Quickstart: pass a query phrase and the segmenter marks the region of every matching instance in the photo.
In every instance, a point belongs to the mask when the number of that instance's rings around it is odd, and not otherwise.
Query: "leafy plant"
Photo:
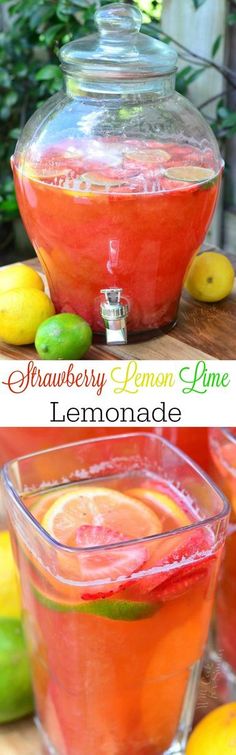
[[[159,37],[167,43],[174,43],[178,50],[179,58],[187,63],[177,72],[176,81],[176,85],[177,91],[186,96],[189,96],[189,86],[207,70],[213,68],[221,73],[223,79],[229,88],[236,90],[236,85],[235,72],[216,62],[216,55],[223,41],[223,34],[218,35],[212,46],[211,54],[211,58],[202,57],[169,35],[167,36],[161,25],[155,21],[150,13],[148,23],[143,27],[143,31],[148,34],[155,37]],[[236,132],[236,113],[227,107],[227,91],[224,87],[223,90],[200,104],[198,108],[203,111],[204,117],[208,120],[216,135],[217,139],[221,140],[230,139]],[[236,23],[236,13],[230,13],[227,18],[227,22],[230,26]],[[208,115],[207,108],[211,103],[215,103],[215,112],[214,117]],[[207,0],[192,0],[196,10]]]
[[[93,32],[94,25],[95,0],[41,0],[37,3],[33,0],[12,0],[10,4],[4,0],[0,0],[0,55],[0,217],[0,221],[8,221],[14,218],[18,212],[10,166],[10,159],[17,139],[23,126],[30,116],[41,103],[61,88],[62,78],[57,55],[59,47],[73,38]]]

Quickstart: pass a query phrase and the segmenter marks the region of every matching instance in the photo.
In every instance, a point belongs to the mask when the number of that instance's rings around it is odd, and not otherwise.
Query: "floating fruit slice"
[[[127,494],[144,502],[151,506],[153,511],[157,511],[159,516],[163,513],[163,515],[173,517],[176,523],[176,527],[183,527],[191,524],[190,518],[181,507],[181,505],[176,503],[171,497],[155,489],[139,488],[132,488],[127,490]]]
[[[117,187],[121,185],[127,184],[128,182],[127,176],[121,176],[113,177],[109,174],[97,172],[89,172],[85,173],[80,176],[80,181],[81,189],[84,183],[85,189],[91,187],[104,188]]]
[[[135,150],[125,153],[125,160],[133,162],[140,165],[154,166],[156,164],[161,164],[166,162],[170,160],[170,155],[167,151],[160,149],[154,149],[149,148],[145,149]]]
[[[206,574],[209,567],[209,563],[215,556],[214,552],[210,552],[214,542],[212,533],[204,527],[194,529],[176,536],[167,538],[160,545],[158,556],[152,566],[161,570],[156,573],[144,578],[140,582],[140,592],[146,592],[155,591],[155,597],[159,600],[165,600],[183,592],[195,581],[195,576],[199,578]],[[166,566],[166,570],[162,569]]]
[[[186,566],[176,570],[170,578],[162,582],[155,590],[155,596],[157,600],[162,601],[170,600],[184,593],[202,579],[206,577],[209,561],[212,557],[201,561],[197,564],[188,567]]]
[[[50,164],[50,158],[49,161],[44,160],[34,164],[27,161],[23,162],[21,168],[22,174],[27,178],[31,180],[37,180],[39,181],[48,180],[52,181],[57,178],[63,177],[64,173],[62,164],[58,165],[54,164],[54,165]]]
[[[165,177],[175,181],[178,181],[196,184],[200,182],[211,182],[216,179],[215,173],[212,169],[196,166],[188,165],[190,166],[183,166],[168,168],[165,172]]]
[[[78,579],[83,582],[88,583],[88,588],[87,586],[82,589],[81,596],[85,600],[94,595],[98,598],[103,596],[108,593],[112,594],[125,584],[125,579],[141,568],[148,558],[148,552],[146,547],[141,543],[113,548],[109,548],[108,546],[127,542],[127,537],[120,533],[103,526],[97,526],[83,525],[77,530],[76,537],[76,545],[80,548],[84,550],[78,554]],[[92,587],[91,582],[95,580],[99,583]]]
[[[60,495],[48,510],[42,520],[42,525],[46,531],[62,544],[75,546],[77,540],[76,536],[78,528],[85,524],[106,527],[116,532],[121,532],[128,539],[141,538],[161,532],[161,524],[158,515],[143,503],[116,490],[103,487],[78,485]]]
[[[58,489],[56,490],[50,491],[46,493],[41,493],[34,495],[30,494],[24,497],[24,502],[26,506],[31,512],[37,521],[41,522],[42,519],[50,507],[58,497]]]
[[[84,600],[76,604],[67,602],[65,603],[60,603],[53,600],[47,595],[41,592],[33,586],[33,591],[35,596],[39,603],[54,611],[61,613],[76,613],[91,614],[108,618],[113,620],[126,621],[134,621],[144,619],[150,617],[157,611],[159,607],[158,603],[151,602],[122,600],[118,599],[114,600],[106,598],[102,599]]]

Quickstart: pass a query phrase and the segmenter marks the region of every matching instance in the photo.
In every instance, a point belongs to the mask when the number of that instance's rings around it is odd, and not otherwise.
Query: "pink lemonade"
[[[110,434],[109,428],[99,427],[61,427],[51,427],[20,427],[8,428],[0,427],[0,466],[2,466],[11,459],[16,458],[20,455],[25,455],[68,443],[75,443],[82,440],[99,438]],[[124,432],[123,428],[114,427],[112,430],[113,435],[119,435]],[[127,433],[134,432],[134,427],[126,428]],[[161,435],[161,429],[154,431]]]
[[[212,463],[208,439],[208,428],[204,427],[200,428],[187,428],[183,427],[173,428],[163,429],[163,435],[173,444],[179,448],[198,464],[203,470],[209,474],[211,474]]]
[[[35,150],[33,145],[29,147],[26,158],[17,156],[12,160],[18,202],[24,224],[46,274],[52,299],[57,312],[72,312],[80,314],[89,322],[95,332],[104,331],[104,325],[100,313],[101,289],[122,287],[124,299],[129,305],[128,330],[135,333],[168,328],[175,323],[184,276],[192,258],[202,244],[215,209],[220,183],[220,170],[216,173],[214,156],[209,148],[204,150],[187,145],[130,139],[123,141],[111,137],[106,139],[65,139],[55,145]]]
[[[170,483],[154,475],[135,474],[96,479],[89,483],[71,483],[23,495],[23,504],[52,539],[68,548],[52,550],[48,539],[41,542],[38,559],[33,553],[25,529],[13,536],[14,548],[21,575],[25,626],[30,651],[36,706],[46,753],[65,755],[161,755],[168,753],[182,719],[184,702],[193,670],[197,669],[206,642],[223,539],[217,541],[213,527],[201,523],[198,506],[192,503],[190,497]]]
[[[231,504],[231,517],[223,562],[221,570],[217,601],[216,631],[217,633],[217,648],[222,658],[229,666],[236,676],[236,644],[235,640],[236,636],[236,432],[235,428],[228,429],[214,429],[210,430],[210,445],[214,466],[214,477],[217,483],[228,497]]]

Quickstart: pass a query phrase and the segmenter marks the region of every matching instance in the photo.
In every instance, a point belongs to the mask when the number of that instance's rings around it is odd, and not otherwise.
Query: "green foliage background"
[[[11,0],[10,4],[4,0],[0,0],[0,72],[0,223],[8,222],[17,216],[18,211],[9,161],[17,139],[23,126],[35,109],[51,95],[58,91],[62,84],[62,74],[58,65],[58,48],[75,37],[83,36],[94,31],[94,16],[96,5],[92,0],[37,0]],[[236,131],[236,114],[228,111],[223,100],[220,97],[216,103],[216,116],[213,125],[217,136],[226,138]],[[139,0],[139,5],[144,12],[144,21],[149,22],[143,27],[147,33],[157,36],[160,30],[159,21],[161,14],[162,0]],[[187,94],[189,85],[205,70],[206,63],[196,65],[187,64],[177,76],[177,88],[182,94]],[[213,62],[221,41],[220,36],[213,45],[212,54]],[[192,0],[196,10],[207,0]],[[229,19],[229,24],[236,23],[236,13],[231,13]],[[101,0],[101,4],[105,4],[108,0]]]
[[[84,0],[39,0],[38,4],[33,0],[13,0],[10,5],[3,21],[4,28],[0,33],[0,182],[0,221],[8,221],[17,215],[18,211],[9,163],[17,139],[23,126],[35,109],[51,95],[58,91],[62,84],[62,74],[58,64],[58,49],[73,38],[94,32],[94,23],[95,3]],[[7,6],[6,0],[0,0],[0,6]]]

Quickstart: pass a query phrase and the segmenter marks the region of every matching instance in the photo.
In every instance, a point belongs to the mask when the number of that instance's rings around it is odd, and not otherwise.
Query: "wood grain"
[[[34,723],[31,719],[28,719],[20,722],[2,726],[0,728],[0,755],[42,755],[43,751],[40,743],[40,739]]]
[[[196,302],[184,291],[181,299],[177,326],[166,335],[137,343],[128,342],[126,346],[108,346],[104,343],[98,343],[95,336],[94,343],[85,358],[93,360],[128,359],[134,358],[159,360],[184,359],[194,360],[201,359],[236,359],[236,281],[232,294],[226,299],[216,304],[207,304]],[[16,347],[0,342],[0,360],[14,360],[20,359],[26,360],[39,358],[33,346]],[[27,260],[27,264],[42,274],[38,259]]]

